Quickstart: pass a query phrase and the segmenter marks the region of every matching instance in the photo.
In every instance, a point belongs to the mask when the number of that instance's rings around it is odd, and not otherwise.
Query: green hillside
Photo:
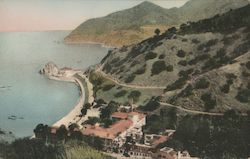
[[[107,55],[102,62],[102,70],[111,78],[121,83],[129,86],[129,91],[127,86],[119,85],[117,87],[115,83],[105,82],[111,80],[104,80],[102,84],[96,87],[97,96],[108,99],[107,95],[112,96],[124,89],[127,91],[123,97],[128,97],[130,91],[135,90],[140,90],[143,101],[139,100],[139,104],[146,103],[151,97],[147,95],[150,91],[155,96],[160,96],[162,101],[176,105],[187,109],[211,112],[223,112],[233,108],[245,112],[250,109],[250,75],[250,66],[250,27],[250,4],[245,7],[231,11],[221,15],[217,15],[212,18],[186,24],[182,24],[178,30],[172,28],[158,36],[156,35],[137,44],[114,50]],[[139,89],[131,87],[132,85],[150,87],[159,87],[159,89]],[[130,98],[117,98],[125,102],[129,102]],[[107,85],[111,85],[115,85],[109,89],[102,89]]]
[[[183,6],[179,8],[166,9],[146,1],[132,8],[116,12],[100,18],[90,19],[84,22],[71,32],[70,35],[65,38],[65,41],[69,43],[80,42],[93,42],[104,43],[110,45],[121,46],[135,43],[147,38],[153,35],[154,29],[159,28],[163,31],[172,26],[175,26],[187,21],[196,21],[202,19],[211,17],[217,14],[223,13],[232,9],[238,8],[248,4],[248,0],[227,0],[223,1],[213,0],[209,1],[203,0],[190,0]]]

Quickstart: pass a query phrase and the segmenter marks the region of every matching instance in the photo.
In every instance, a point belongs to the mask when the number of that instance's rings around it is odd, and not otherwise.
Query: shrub
[[[100,113],[100,117],[101,119],[110,118],[110,115],[115,112],[117,111],[118,107],[118,103],[117,103],[113,101],[111,101],[106,107],[102,108],[101,107]]]
[[[200,41],[196,39],[192,39],[192,43],[196,44],[200,43]]]
[[[166,66],[165,61],[158,61],[154,62],[154,64],[152,66],[151,72],[151,76],[160,74],[162,71],[166,70]]]
[[[215,98],[214,100],[214,96],[213,98],[211,93],[206,93],[201,96],[201,100],[204,102],[205,110],[208,111],[215,108],[215,107],[217,103]]]
[[[247,89],[250,89],[250,82],[248,82],[247,87]]]
[[[221,49],[217,51],[215,58],[221,58],[225,56],[226,54],[226,50],[223,48],[221,48]]]
[[[181,40],[183,41],[181,42],[185,42],[189,41],[185,38]]]
[[[206,43],[204,43],[198,46],[197,50],[201,51],[204,50],[208,50],[206,51],[210,50],[210,47],[215,45],[216,43],[217,45],[218,39],[213,39],[211,40],[210,40]]]
[[[171,33],[175,34],[177,31],[178,30],[174,27],[170,28],[167,30],[170,34]]]
[[[183,76],[185,77],[181,77],[173,83],[167,86],[165,90],[166,91],[172,91],[178,89],[180,89],[185,85],[188,78],[188,76]]]
[[[194,69],[193,71],[193,68],[191,68],[187,70],[181,70],[178,75],[180,76],[178,77],[185,77],[189,76],[189,74],[193,73]]]
[[[182,66],[187,66],[187,61],[186,60],[182,60],[177,63]]]
[[[140,75],[145,73],[146,69],[146,67],[141,67],[143,68],[140,68],[133,73],[136,74]]]
[[[161,54],[159,57],[159,59],[164,59],[165,58],[165,54]]]
[[[235,56],[239,56],[244,54],[248,52],[250,48],[250,40],[247,41],[243,43],[242,43],[235,48],[233,54],[234,52]]]
[[[202,78],[198,80],[195,84],[195,88],[198,89],[204,89],[208,88],[210,84],[209,81],[208,81],[204,78]]]
[[[153,111],[157,109],[160,105],[159,103],[159,99],[156,97],[152,97],[149,102],[145,105],[144,106],[140,106],[140,110],[141,109],[144,111]]]
[[[103,69],[107,72],[105,73],[109,73],[110,72],[112,68],[110,64],[108,63],[107,62],[104,66],[104,68]]]
[[[236,79],[237,77],[237,76],[231,73],[229,74],[228,74],[225,76],[229,79],[227,79],[227,83],[225,84],[221,87],[220,88],[221,92],[225,93],[229,93],[230,89],[230,87],[233,83],[233,79]]]
[[[185,57],[186,53],[185,51],[181,50],[179,50],[177,54],[177,56],[181,58]]]
[[[248,73],[248,72],[244,70],[243,72],[242,70],[242,76],[245,77],[250,77],[250,73]]]
[[[160,30],[160,29],[157,28],[157,30],[156,28],[154,32],[158,37],[161,31]]]
[[[84,124],[95,125],[98,121],[99,123],[100,119],[96,117],[88,117],[88,120],[85,121]]]
[[[249,60],[246,64],[246,66],[249,70],[250,68],[250,62]]]
[[[134,79],[136,77],[133,73],[132,75],[127,76],[125,80],[125,83],[131,83]]]
[[[186,88],[181,91],[177,96],[171,99],[173,101],[171,103],[175,102],[173,100],[177,99],[179,97],[187,97],[193,94],[193,87],[190,83]]]
[[[173,70],[173,65],[168,65],[166,68],[166,69],[168,72],[172,72]]]
[[[153,52],[150,52],[146,54],[145,59],[146,61],[149,60],[153,59],[157,57],[157,54]]]
[[[131,67],[133,67],[138,64],[140,64],[140,62],[136,60],[131,63]]]
[[[97,105],[100,105],[107,104],[103,99],[99,99],[96,101]]]
[[[111,89],[116,85],[113,84],[107,84],[109,85],[105,85],[102,89],[103,91],[107,91]]]
[[[136,103],[141,95],[141,92],[136,90],[133,91],[132,90],[128,96],[128,98],[129,98],[133,99],[134,103],[135,101]]]
[[[220,88],[221,92],[226,93],[226,94],[229,93],[230,89],[230,85],[229,84],[225,84],[221,87]]]
[[[199,55],[197,56],[193,59],[188,62],[189,65],[194,65],[198,63],[199,61],[203,61],[208,59],[209,57],[210,59],[210,55],[208,54],[201,54],[203,55]]]
[[[236,97],[237,100],[242,103],[246,103],[250,101],[250,90],[248,89],[243,89],[239,91],[238,92],[238,93]]]
[[[109,63],[113,64],[119,61],[121,59],[118,57],[115,58]]]
[[[122,96],[126,95],[127,91],[126,90],[122,90],[118,92],[114,95],[114,96],[118,98],[120,97],[124,97]]]

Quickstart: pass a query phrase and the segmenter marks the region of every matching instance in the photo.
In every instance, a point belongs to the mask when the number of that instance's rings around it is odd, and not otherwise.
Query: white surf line
[[[50,77],[48,78],[60,81],[73,82],[77,84],[75,85],[78,85],[80,89],[80,92],[81,94],[77,104],[76,105],[70,112],[58,121],[57,122],[53,124],[53,126],[58,127],[62,125],[68,126],[72,123],[78,123],[78,122],[81,118],[79,116],[81,112],[82,106],[84,105],[85,95],[85,91],[82,82],[77,78],[73,75],[69,77]]]

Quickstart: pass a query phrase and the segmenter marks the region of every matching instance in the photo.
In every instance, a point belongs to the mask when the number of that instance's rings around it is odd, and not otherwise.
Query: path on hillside
[[[128,87],[130,88],[147,89],[164,89],[167,87],[163,86],[165,87],[150,86],[146,86],[130,85],[122,83],[119,81],[115,79],[114,79],[105,73],[100,69],[103,67],[99,67],[96,69],[96,73],[97,72],[103,76],[105,78],[112,81],[116,84],[120,86]],[[179,109],[183,111],[185,111],[189,113],[198,114],[210,115],[217,116],[221,116],[224,114],[222,113],[217,113],[207,112],[192,110],[184,108],[180,106],[173,105],[168,103],[162,102],[159,103],[162,105],[172,107]]]
[[[116,84],[120,86],[131,88],[144,89],[164,89],[167,87],[163,86],[165,87],[153,86],[144,86],[132,85],[121,83],[120,81],[113,78],[111,77],[113,76],[108,75],[100,69],[102,69],[102,66],[99,67],[94,71],[97,72],[103,76],[105,78],[109,80],[110,80]],[[225,114],[223,113],[207,112],[202,111],[194,110],[187,109],[180,106],[173,105],[169,103],[163,102],[159,102],[161,105],[166,106],[173,107],[186,112],[194,114],[200,114],[214,116],[222,116]],[[241,115],[245,116],[248,114],[243,113]]]
[[[218,113],[208,112],[193,110],[187,109],[180,106],[173,105],[168,103],[163,102],[159,102],[161,105],[166,106],[173,107],[181,110],[187,112],[194,114],[201,114],[205,115],[218,116],[222,116],[225,114],[221,113]]]
[[[165,86],[147,86],[139,85],[131,84],[127,84],[123,83],[117,79],[115,79],[111,76],[107,74],[100,69],[103,67],[98,67],[95,71],[95,72],[100,74],[101,75],[105,78],[111,81],[120,86],[131,88],[144,89],[159,89],[163,90],[167,87]]]

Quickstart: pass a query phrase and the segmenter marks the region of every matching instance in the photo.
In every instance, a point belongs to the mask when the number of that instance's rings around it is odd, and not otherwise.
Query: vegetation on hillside
[[[250,151],[249,153],[250,145],[250,140],[249,136],[250,130],[250,116],[243,116],[239,115],[237,111],[231,110],[224,113],[224,116],[218,116],[196,115],[188,115],[184,117],[179,123],[175,133],[173,136],[164,146],[168,146],[173,147],[177,150],[187,150],[193,156],[198,156],[202,158],[208,158],[215,159],[220,158],[224,159],[231,158],[246,158],[250,156]]]

